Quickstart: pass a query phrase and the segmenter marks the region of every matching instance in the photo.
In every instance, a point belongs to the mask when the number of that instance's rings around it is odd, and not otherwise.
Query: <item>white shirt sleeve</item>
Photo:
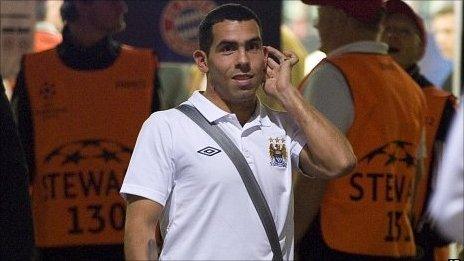
[[[149,119],[145,121],[138,136],[134,151],[131,158],[120,192],[124,198],[129,194],[140,196],[154,201],[164,206],[173,186],[174,166],[172,159],[172,133],[167,119],[158,112],[151,115]]]
[[[306,144],[306,138],[303,131],[295,125],[295,128],[298,130],[292,134],[292,140],[290,146],[291,159],[293,168],[301,172],[303,172],[302,171],[299,166],[299,156],[303,148]]]
[[[463,119],[463,102],[462,102],[456,115],[446,143],[447,143],[444,154],[442,164],[440,165],[437,180],[437,185],[433,195],[430,207],[430,211],[432,218],[436,220],[441,231],[448,237],[461,243],[464,243],[464,161],[463,128],[464,124]]]
[[[323,64],[318,65],[304,83],[304,96],[309,102],[313,106],[319,111],[337,127],[344,133],[346,133],[353,123],[355,114],[353,102],[350,89],[342,73],[333,65],[328,62],[324,62]]]

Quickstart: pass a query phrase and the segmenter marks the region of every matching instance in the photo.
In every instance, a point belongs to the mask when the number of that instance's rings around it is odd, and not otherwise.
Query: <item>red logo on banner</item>
[[[194,50],[198,48],[198,28],[200,23],[209,11],[216,7],[216,3],[213,1],[170,1],[165,7],[162,13],[160,21],[160,30],[164,41],[172,51],[180,55],[187,56],[191,56]]]

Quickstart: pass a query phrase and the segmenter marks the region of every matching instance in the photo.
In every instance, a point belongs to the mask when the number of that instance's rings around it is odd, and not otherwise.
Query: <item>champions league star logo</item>
[[[112,162],[117,163],[126,162],[132,153],[132,149],[126,146],[116,142],[100,139],[87,139],[72,142],[58,147],[47,154],[44,160],[44,163],[51,163],[52,161],[56,161],[63,166],[66,165],[79,165],[80,162],[88,160],[96,160],[104,163],[108,163]]]
[[[39,93],[40,93],[40,97],[45,100],[50,100],[56,94],[55,91],[55,86],[52,84],[48,83],[44,83],[44,85],[40,88]]]
[[[360,162],[365,162],[369,163],[376,158],[384,159],[384,165],[387,166],[399,162],[405,164],[408,168],[412,167],[416,165],[416,159],[413,154],[410,153],[413,144],[408,142],[398,140],[386,144],[376,149],[369,153],[360,160]]]
[[[283,167],[283,168],[287,167],[287,152],[284,138],[270,138],[269,141],[269,153],[271,160],[270,165],[272,166]]]

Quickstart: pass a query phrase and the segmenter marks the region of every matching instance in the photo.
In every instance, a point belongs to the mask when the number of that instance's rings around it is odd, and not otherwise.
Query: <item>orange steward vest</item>
[[[425,100],[418,85],[387,55],[351,53],[330,57],[325,61],[332,63],[343,73],[350,88],[354,104],[355,118],[347,136],[358,159],[357,167],[350,175],[330,181],[327,187],[321,208],[321,224],[323,239],[330,248],[350,254],[394,257],[415,255],[415,247],[412,227],[409,219],[416,167],[416,155],[425,119]]]
[[[84,245],[119,244],[123,243],[123,231],[125,219],[125,204],[118,193],[141,125],[151,112],[155,66],[154,55],[149,51],[132,49],[124,46],[119,56],[111,66],[103,70],[83,71],[74,70],[64,65],[55,49],[25,56],[25,79],[30,99],[34,131],[34,140],[36,171],[33,186],[32,202],[36,245],[40,247],[60,247]]]
[[[422,89],[426,99],[427,104],[426,121],[426,140],[427,156],[424,161],[424,175],[417,184],[416,195],[414,207],[415,220],[419,220],[422,216],[427,197],[428,189],[428,185],[431,180],[434,169],[437,166],[432,166],[431,164],[434,157],[434,146],[437,134],[442,118],[443,113],[446,105],[449,100],[453,103],[455,103],[455,98],[451,93],[438,89],[433,86],[429,86]]]

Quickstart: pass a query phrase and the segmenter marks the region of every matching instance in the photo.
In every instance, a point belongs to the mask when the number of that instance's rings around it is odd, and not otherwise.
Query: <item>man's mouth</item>
[[[395,54],[401,51],[399,50],[401,49],[394,47],[389,47],[388,52],[390,54]]]
[[[238,86],[242,89],[249,89],[253,87],[252,85],[252,81],[253,75],[251,74],[236,74],[238,75],[234,75],[232,78]]]
[[[232,78],[235,80],[240,81],[245,81],[250,79],[254,76],[250,74],[238,74],[236,76],[235,74]]]

